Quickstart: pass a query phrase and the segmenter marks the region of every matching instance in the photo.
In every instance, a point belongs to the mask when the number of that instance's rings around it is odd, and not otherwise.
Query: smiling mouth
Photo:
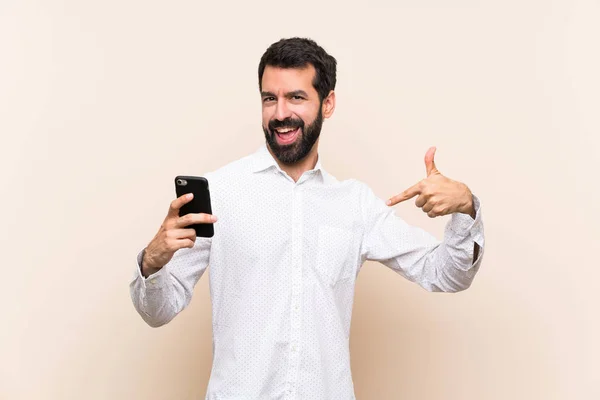
[[[276,128],[275,131],[277,138],[278,144],[284,145],[293,143],[296,139],[301,128],[280,127],[282,128]]]

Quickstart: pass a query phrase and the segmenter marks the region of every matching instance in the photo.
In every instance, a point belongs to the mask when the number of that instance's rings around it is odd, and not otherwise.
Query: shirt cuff
[[[134,275],[134,279],[138,279],[140,282],[142,287],[147,290],[159,290],[163,288],[165,284],[167,277],[166,266],[162,268],[153,274],[149,275],[146,279],[142,274],[141,267],[144,251],[144,249],[137,254],[136,261],[137,261]]]
[[[473,194],[472,196],[473,200],[473,205],[475,212],[475,220],[469,215],[462,213],[453,213],[447,227],[455,233],[462,236],[467,236],[471,235],[480,246],[481,244],[479,239],[482,233],[482,227],[481,204],[479,198]]]

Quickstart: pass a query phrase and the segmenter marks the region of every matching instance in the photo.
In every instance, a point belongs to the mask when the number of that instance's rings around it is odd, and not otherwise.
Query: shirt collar
[[[276,167],[277,169],[281,170],[275,159],[268,150],[266,142],[264,142],[257,150],[253,155],[252,166],[252,172],[256,173],[257,172],[263,171],[272,167]],[[315,166],[313,170],[323,173],[321,164],[320,155],[318,155],[317,161]]]

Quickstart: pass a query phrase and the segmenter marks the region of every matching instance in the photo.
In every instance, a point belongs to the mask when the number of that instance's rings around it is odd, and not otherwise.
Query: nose
[[[285,101],[286,100],[282,101],[278,101],[276,107],[274,118],[282,122],[285,118],[291,117],[291,113]]]

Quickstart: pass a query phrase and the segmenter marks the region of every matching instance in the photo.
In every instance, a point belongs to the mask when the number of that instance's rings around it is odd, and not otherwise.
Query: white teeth
[[[282,133],[286,133],[294,130],[296,129],[288,128],[276,128],[277,132]]]

